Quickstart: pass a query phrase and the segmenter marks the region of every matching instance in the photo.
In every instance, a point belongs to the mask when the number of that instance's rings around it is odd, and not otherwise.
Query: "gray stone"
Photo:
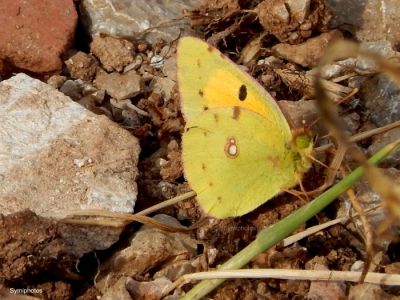
[[[156,69],[161,69],[163,67],[165,60],[165,58],[163,56],[159,55],[155,55],[151,57],[150,62],[150,66],[151,66]]]
[[[325,2],[332,12],[333,16],[331,23],[332,28],[339,28],[353,33],[359,41],[371,41],[386,40],[390,41],[391,45],[396,48],[400,41],[400,24],[398,21],[400,18],[400,2],[397,0],[355,0],[351,1],[345,0],[326,0]]]
[[[364,49],[366,49],[371,52],[385,57],[390,57],[399,56],[400,53],[394,50],[393,51],[393,47],[390,42],[384,39],[380,40],[362,42],[361,44]]]
[[[75,101],[78,101],[81,97],[82,99],[82,82],[79,78],[78,80],[66,80],[62,85],[60,88],[60,90],[61,92]]]
[[[271,48],[274,55],[285,59],[292,62],[299,64],[304,67],[313,67],[318,65],[320,59],[325,52],[328,47],[328,45],[339,39],[343,39],[343,36],[341,32],[337,30],[332,30],[332,31],[324,33],[316,37],[310,38],[305,42],[301,44],[296,45],[284,44],[278,44]]]
[[[148,270],[156,265],[162,265],[164,269],[169,265],[179,261],[190,261],[196,257],[197,241],[192,238],[187,234],[179,232],[172,233],[161,230],[153,226],[144,225],[132,237],[129,246],[114,253],[112,257],[102,264],[100,274],[98,277],[97,288],[101,291],[107,291],[122,276],[128,276],[132,277],[145,275]],[[185,228],[175,219],[166,215],[158,215],[153,217],[158,221],[171,226]]]
[[[361,97],[370,117],[371,121],[380,127],[386,125],[395,121],[400,120],[400,88],[396,83],[384,75],[382,74],[377,74],[363,83],[361,90]]]
[[[64,84],[67,79],[67,77],[65,76],[57,75],[53,75],[47,80],[47,84],[48,84],[53,87],[53,88],[58,89]]]
[[[135,279],[129,278],[126,282],[126,288],[130,293],[133,299],[163,299],[163,291],[170,287],[173,283],[165,277],[163,278],[158,278],[153,281],[146,281],[142,282],[134,280]]]
[[[386,209],[387,206],[384,204],[381,195],[374,191],[366,179],[363,179],[352,186],[357,196],[359,202],[365,211],[369,211],[374,208],[373,212],[366,214],[367,220],[371,227],[372,228],[379,228],[387,220],[388,216]],[[351,202],[345,193],[340,196],[340,204],[338,212],[338,217],[343,217],[356,214],[356,212],[352,207]],[[391,182],[393,186],[398,186],[400,183],[400,171],[395,168],[391,168],[385,169],[381,168],[380,170],[387,180]],[[384,253],[391,243],[393,239],[388,235],[382,235],[378,236],[375,236],[373,241],[375,249],[381,249]],[[359,218],[353,218],[352,222],[348,223],[347,229],[357,234],[364,231],[364,226]]]
[[[129,277],[123,276],[113,285],[108,288],[108,289],[104,291],[104,293],[101,298],[103,300],[112,300],[116,299],[121,300],[132,300],[132,298],[129,293],[126,287],[127,279],[128,281]]]
[[[383,40],[372,41],[366,42],[362,42],[361,45],[362,49],[367,51],[381,56],[394,61],[400,58],[400,53],[394,50],[393,51],[393,47],[389,41],[383,39]],[[355,71],[359,74],[369,75],[374,73],[379,72],[379,68],[376,63],[372,60],[366,57],[358,56],[355,67]]]
[[[290,10],[291,16],[294,20],[300,24],[301,24],[305,21],[308,14],[309,14],[311,0],[287,0],[286,2]]]
[[[107,73],[98,73],[95,80],[95,84],[99,89],[103,89],[112,97],[118,100],[128,99],[137,95],[142,91],[142,81],[141,76],[137,74],[134,70],[133,70],[126,73],[122,74],[114,72],[109,74]]]
[[[125,73],[130,71],[133,70],[138,70],[141,66],[143,62],[143,57],[141,55],[137,55],[132,63],[129,64],[125,67],[123,72]]]
[[[395,296],[385,292],[380,285],[376,284],[364,283],[359,283],[361,284],[351,285],[348,294],[347,299],[358,300],[366,300],[387,299],[395,299]]]
[[[169,78],[175,81],[177,81],[177,69],[176,56],[172,56],[167,58],[163,66],[163,68],[162,70],[164,75]]]
[[[396,128],[373,137],[372,142],[368,149],[368,154],[371,155],[375,153],[383,147],[397,140],[400,140],[400,128]],[[400,166],[400,151],[397,151],[397,152],[390,155],[379,165],[383,166]]]
[[[200,0],[173,1],[171,0],[137,0],[133,1],[129,0],[82,0],[80,3],[80,11],[82,15],[82,20],[85,27],[92,36],[101,33],[116,36],[124,37],[131,36],[139,39],[143,38],[152,43],[158,38],[162,38],[167,41],[172,41],[178,38],[180,33],[192,33],[187,18],[182,18],[182,11],[196,8],[199,4]]]
[[[308,293],[306,295],[306,299],[346,299],[346,284],[342,281],[316,281],[311,281]],[[320,256],[316,256],[310,260],[306,264],[306,268],[317,271],[325,270],[329,270],[327,257]]]
[[[103,209],[115,211],[132,212],[136,200],[137,190],[135,181],[139,148],[136,138],[104,116],[98,116],[90,112],[47,84],[23,74],[19,74],[0,83],[0,166],[0,212],[7,214],[28,208],[43,216],[62,217],[71,210],[90,209]]]
[[[355,112],[351,112],[353,113],[348,113],[343,115],[340,117],[343,123],[344,127],[344,129],[349,133],[347,134],[352,135],[356,134],[360,126],[360,116]]]
[[[170,100],[173,93],[176,82],[171,79],[168,77],[154,77],[153,82],[153,91],[162,95],[165,101],[169,101]]]
[[[280,100],[278,102],[279,106],[284,114],[288,118],[290,118],[290,122],[294,124],[290,124],[292,128],[302,128],[311,124],[318,118],[318,111],[317,106],[315,100],[304,100],[294,101]]]

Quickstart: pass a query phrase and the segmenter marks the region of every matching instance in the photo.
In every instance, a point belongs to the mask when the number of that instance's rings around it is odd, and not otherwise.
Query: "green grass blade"
[[[245,265],[260,253],[270,248],[278,243],[282,240],[287,237],[301,225],[314,216],[337,198],[341,194],[347,190],[363,176],[363,168],[359,167],[346,177],[312,201],[300,208],[290,215],[273,225],[259,232],[256,239],[224,264],[220,266],[219,270],[239,269]],[[225,279],[214,279],[212,280],[206,280],[202,281],[196,285],[184,296],[180,299],[201,299],[223,282]],[[368,160],[371,164],[377,164],[390,154],[391,152],[399,150],[400,140],[384,147]]]

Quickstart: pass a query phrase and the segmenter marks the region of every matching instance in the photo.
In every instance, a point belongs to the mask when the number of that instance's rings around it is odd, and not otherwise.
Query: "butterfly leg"
[[[301,178],[302,178],[301,174],[297,174],[296,172],[296,177],[298,182],[299,188],[300,186],[300,191],[295,189],[282,189],[282,191],[286,192],[294,196],[299,199],[303,202],[305,203],[309,201],[308,193],[303,186]]]
[[[344,158],[347,148],[339,145],[339,146],[334,155],[334,157],[332,161],[329,166],[323,165],[327,168],[327,172],[326,177],[323,184],[317,188],[313,190],[308,192],[308,195],[313,196],[318,195],[321,193],[333,184],[335,180],[338,171]]]

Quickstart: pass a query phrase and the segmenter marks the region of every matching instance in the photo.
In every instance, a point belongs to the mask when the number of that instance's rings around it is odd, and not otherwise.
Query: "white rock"
[[[63,216],[66,211],[81,209],[106,209],[114,211],[132,212],[136,200],[137,190],[135,181],[139,148],[138,141],[129,133],[105,117],[93,114],[60,92],[40,81],[23,74],[19,74],[0,83],[0,156],[0,211],[5,214],[11,213],[24,209],[30,209],[43,216]],[[82,166],[79,160],[85,158]]]

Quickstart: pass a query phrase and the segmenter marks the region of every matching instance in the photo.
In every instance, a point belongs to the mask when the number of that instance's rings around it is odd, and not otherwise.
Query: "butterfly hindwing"
[[[209,215],[220,218],[241,215],[250,211],[262,204],[268,199],[281,192],[281,188],[288,188],[296,183],[292,153],[286,146],[290,142],[291,136],[286,134],[280,124],[268,122],[258,114],[246,109],[229,107],[213,109],[204,112],[193,121],[183,136],[183,159],[185,175],[192,188],[196,191],[198,200],[203,208]]]

